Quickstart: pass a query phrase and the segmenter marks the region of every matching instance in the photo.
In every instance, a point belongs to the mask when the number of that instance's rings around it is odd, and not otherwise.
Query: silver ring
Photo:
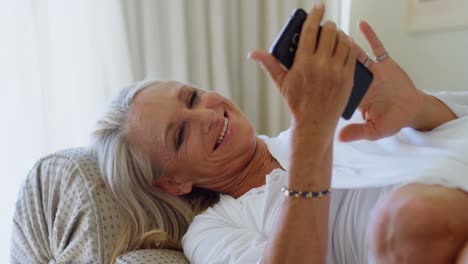
[[[376,57],[373,59],[377,62],[379,62],[387,58],[389,55],[387,51],[385,51],[384,54],[378,57]]]
[[[367,68],[372,62],[372,61],[368,55],[366,59],[366,61],[362,64]]]

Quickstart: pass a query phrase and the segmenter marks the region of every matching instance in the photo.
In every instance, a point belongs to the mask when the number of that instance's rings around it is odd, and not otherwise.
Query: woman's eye
[[[198,97],[197,91],[195,90],[193,90],[190,95],[189,100],[188,107],[191,108],[195,103]]]
[[[184,136],[185,125],[183,125],[179,131],[177,139],[177,145],[176,143],[177,149],[177,150],[179,149],[183,142]]]
[[[198,98],[198,94],[196,90],[194,88],[190,93],[189,97],[188,98],[188,108],[192,108],[193,106],[196,102]],[[184,140],[185,134],[184,136],[185,128],[185,124],[184,124],[179,131],[177,137],[177,144],[176,142],[177,150],[178,150],[182,144]]]

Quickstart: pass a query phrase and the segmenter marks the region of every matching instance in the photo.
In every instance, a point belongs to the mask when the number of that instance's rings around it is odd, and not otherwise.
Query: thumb
[[[267,72],[278,87],[281,87],[285,76],[287,74],[287,70],[281,66],[281,65],[276,59],[276,58],[269,53],[262,51],[260,51],[256,50],[258,51],[253,51],[249,53],[248,58],[249,58],[260,63]]]
[[[344,127],[340,130],[338,137],[340,141],[344,142],[348,142],[352,141],[365,139],[370,140],[374,140],[374,139],[373,135],[375,134],[371,124],[367,123],[363,123],[365,124],[351,124]]]

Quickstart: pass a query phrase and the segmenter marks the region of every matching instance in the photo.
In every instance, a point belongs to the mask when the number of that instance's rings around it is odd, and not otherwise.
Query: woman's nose
[[[223,97],[216,92],[212,91],[206,91],[199,97],[199,102],[193,109],[193,113],[192,118],[201,124],[203,133],[209,133],[212,129],[216,129],[219,119],[223,117],[223,110],[221,106],[223,102]]]
[[[199,124],[201,127],[203,133],[209,133],[211,130],[216,128],[216,126],[218,119],[217,113],[212,109],[208,109],[207,108],[203,109],[200,109],[192,110],[190,114],[189,115],[189,121],[193,124]]]
[[[223,101],[223,97],[215,91],[206,91],[200,96],[202,97],[200,101],[201,102],[200,106],[204,108],[211,109],[215,109],[220,105],[221,105]]]

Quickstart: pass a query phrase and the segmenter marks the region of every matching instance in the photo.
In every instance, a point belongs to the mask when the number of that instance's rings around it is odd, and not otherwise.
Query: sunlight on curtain
[[[56,150],[72,147],[85,146],[95,121],[109,100],[119,90],[134,81],[148,77],[189,82],[206,89],[215,90],[230,98],[241,107],[259,132],[274,135],[287,127],[290,121],[287,109],[273,84],[257,64],[246,59],[247,53],[255,48],[268,49],[293,9],[299,7],[309,10],[315,0],[272,1],[258,0],[219,1],[215,0],[163,0],[121,1],[109,0],[96,1],[88,0],[72,1],[50,0],[16,0],[0,2],[0,29],[2,43],[0,51],[0,74],[2,101],[0,108],[2,123],[0,135],[0,164],[3,170],[3,181],[0,185],[1,201],[0,235],[4,238],[0,244],[0,262],[7,262],[9,251],[9,240],[14,203],[20,183],[37,159]],[[334,20],[343,15],[338,0],[329,0],[330,15]]]
[[[40,77],[38,65],[39,59],[37,52],[37,41],[34,37],[35,29],[32,20],[33,14],[27,3],[20,1],[3,4],[0,8],[0,29],[1,35],[0,64],[0,75],[2,102],[0,106],[0,111],[2,117],[0,133],[0,166],[3,170],[0,188],[1,197],[0,208],[2,215],[0,219],[0,234],[3,238],[0,244],[0,262],[8,263],[9,247],[12,214],[18,187],[31,164],[42,152],[45,143],[43,139],[45,135],[45,121],[42,114],[44,103],[41,99],[43,93],[37,87]]]
[[[9,255],[9,240],[14,203],[20,183],[38,158],[59,149],[87,145],[88,135],[110,94],[114,94],[116,90],[133,81],[125,39],[121,5],[115,1],[54,1],[16,0],[2,2],[0,8],[1,45],[0,54],[0,75],[2,98],[0,109],[2,115],[0,163],[3,170],[0,191],[2,195],[0,206],[2,213],[0,220],[0,233],[3,238],[0,244],[0,262],[6,263]]]

